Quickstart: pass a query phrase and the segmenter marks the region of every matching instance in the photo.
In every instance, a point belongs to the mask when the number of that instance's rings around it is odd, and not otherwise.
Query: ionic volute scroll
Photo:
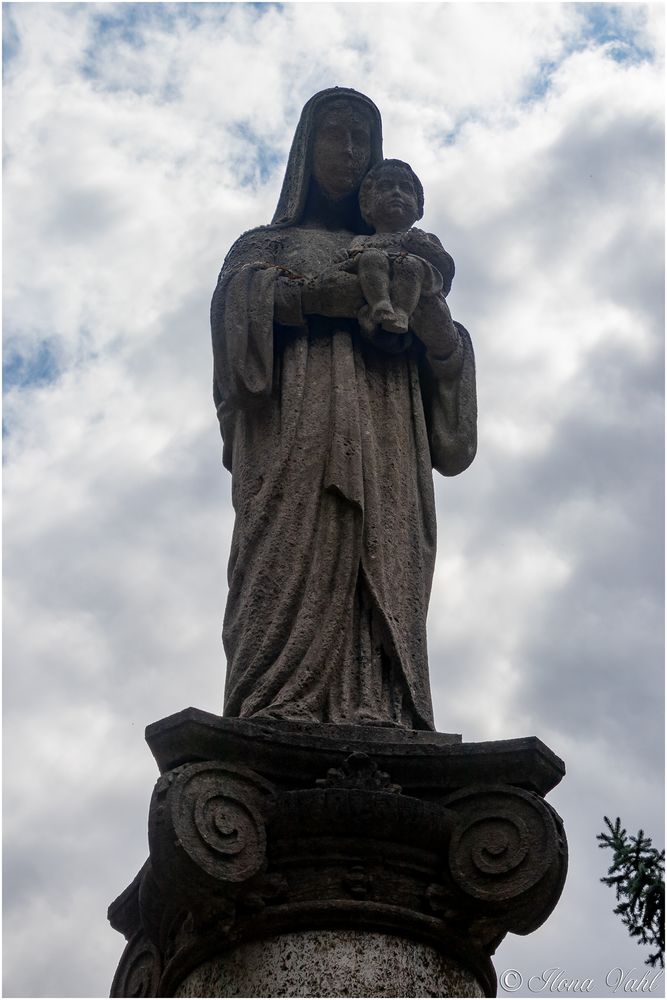
[[[458,894],[471,910],[484,910],[497,930],[504,926],[504,932],[527,934],[539,927],[554,909],[563,888],[567,867],[567,847],[562,821],[553,808],[539,795],[514,786],[481,784],[470,786],[446,799],[442,802],[454,816],[448,851],[448,867],[451,880]]]
[[[214,908],[235,897],[240,889],[266,867],[266,836],[264,811],[273,793],[272,785],[249,770],[215,761],[208,761],[179,767],[162,776],[155,786],[149,814],[149,839],[154,880],[167,898]]]

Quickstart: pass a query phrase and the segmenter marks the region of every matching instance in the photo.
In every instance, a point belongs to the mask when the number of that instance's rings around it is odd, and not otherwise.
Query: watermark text
[[[591,977],[571,975],[566,969],[554,967],[532,975],[525,975],[515,969],[507,969],[499,975],[499,984],[502,990],[509,993],[517,993],[521,990],[534,994],[588,993],[594,996],[602,996],[602,983]],[[626,971],[619,966],[608,971],[604,979],[604,995],[631,994],[651,995],[663,986],[664,971],[652,969],[646,970],[633,968]]]

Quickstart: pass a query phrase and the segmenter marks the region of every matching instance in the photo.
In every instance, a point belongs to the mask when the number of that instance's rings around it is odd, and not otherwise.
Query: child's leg
[[[390,285],[390,294],[395,316],[393,323],[384,327],[392,332],[403,333],[408,330],[409,320],[419,301],[422,288],[423,264],[420,259],[412,255],[406,255],[393,258],[393,274]]]
[[[370,309],[370,318],[374,325],[382,325],[386,322],[394,319],[394,313],[389,295],[390,291],[390,262],[385,252],[374,248],[368,248],[358,255],[358,273],[361,289]]]

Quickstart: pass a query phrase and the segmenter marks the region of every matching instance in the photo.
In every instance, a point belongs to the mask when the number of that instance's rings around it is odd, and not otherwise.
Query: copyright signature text
[[[573,993],[589,993],[594,996],[602,996],[600,989],[602,985],[591,977],[574,976],[563,969],[555,967],[527,976],[514,969],[507,969],[499,975],[499,985],[506,993],[517,993],[521,990],[536,994]],[[628,970],[617,967],[610,970],[603,981],[609,995],[624,994],[637,994],[650,995],[663,986],[664,971],[652,969],[646,971],[633,968]]]

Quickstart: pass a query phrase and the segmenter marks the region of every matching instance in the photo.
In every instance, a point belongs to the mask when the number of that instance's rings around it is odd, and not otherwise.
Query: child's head
[[[395,159],[385,159],[368,171],[363,180],[359,192],[359,203],[362,216],[365,222],[377,231],[399,231],[409,229],[423,214],[424,197],[422,184],[408,163]]]

